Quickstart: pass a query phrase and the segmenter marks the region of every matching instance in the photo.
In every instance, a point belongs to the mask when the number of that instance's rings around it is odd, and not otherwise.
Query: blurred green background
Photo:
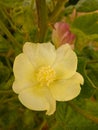
[[[98,130],[98,0],[39,0],[0,0],[0,130],[89,130]],[[23,45],[26,41],[35,42],[42,42],[51,41],[51,34],[53,29],[52,25],[56,22],[62,20],[67,22],[70,26],[72,32],[76,35],[75,46],[75,52],[77,53],[79,62],[78,65],[78,70],[83,76],[85,81],[80,95],[75,99],[69,102],[57,102],[57,109],[54,115],[50,116],[46,116],[44,112],[38,112],[29,110],[26,108],[19,102],[18,97],[12,90],[12,85],[14,80],[13,71],[13,63],[15,58],[22,50]]]

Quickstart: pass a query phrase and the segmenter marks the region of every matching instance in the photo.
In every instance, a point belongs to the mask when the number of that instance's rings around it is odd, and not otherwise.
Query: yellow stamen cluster
[[[51,85],[49,84],[54,81],[56,76],[55,75],[55,71],[49,66],[45,67],[41,67],[38,72],[37,75],[37,79],[41,86],[45,85],[47,86]]]

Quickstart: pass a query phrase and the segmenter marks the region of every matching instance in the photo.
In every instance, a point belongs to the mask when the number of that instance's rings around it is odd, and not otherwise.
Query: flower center
[[[38,72],[37,77],[37,79],[41,86],[45,85],[49,86],[51,82],[53,82],[54,81],[56,76],[55,75],[55,71],[49,66],[45,67],[41,67]]]

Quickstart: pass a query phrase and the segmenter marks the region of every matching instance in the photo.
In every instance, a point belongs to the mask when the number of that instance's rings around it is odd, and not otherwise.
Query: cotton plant
[[[98,44],[98,11],[97,13],[98,6],[98,2],[95,0],[80,0],[76,1],[70,0],[20,0],[13,0],[9,1],[5,0],[0,2],[1,7],[0,10],[0,104],[0,130],[29,130],[64,130],[68,129],[72,130],[90,128],[94,130],[98,130],[98,93],[97,89],[98,83]]]
[[[52,39],[53,45],[51,42],[43,43],[36,43],[26,42],[23,47],[23,52],[16,57],[14,62],[13,71],[15,76],[15,80],[13,84],[13,89],[18,95],[20,101],[23,105],[32,110],[41,111],[46,111],[46,114],[49,115],[53,114],[56,110],[56,101],[68,101],[73,99],[79,95],[81,91],[81,87],[79,86],[83,85],[84,81],[83,76],[79,73],[77,71],[77,66],[78,62],[76,53],[71,49],[73,49],[72,45],[75,38],[75,36],[70,30],[70,26],[65,22],[60,21],[62,22],[56,22],[53,29],[52,34]]]

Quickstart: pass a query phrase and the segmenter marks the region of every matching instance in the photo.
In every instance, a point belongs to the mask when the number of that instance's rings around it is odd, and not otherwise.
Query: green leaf
[[[67,130],[66,125],[67,127],[66,121],[69,117],[70,113],[69,107],[67,103],[65,102],[57,102],[56,113],[55,112],[56,123],[54,125],[52,124],[53,127],[49,130],[65,130],[66,129]]]
[[[81,55],[91,61],[88,62],[94,63],[96,61],[97,63],[98,59],[98,51],[95,51],[93,47],[94,46],[88,46],[86,47],[82,50]]]
[[[91,64],[91,62],[88,66],[88,69],[87,74],[88,74],[90,78],[98,89],[98,62],[96,63]]]
[[[65,16],[66,16],[72,13],[72,12],[74,8],[74,7],[75,6],[71,5],[67,7],[66,8],[64,14],[65,12]]]
[[[84,100],[80,101],[80,99],[76,104],[76,101],[72,102],[74,103],[70,102],[72,103],[69,102],[70,111],[70,115],[68,119],[67,117],[66,124],[67,124],[67,128],[69,128],[69,130],[77,130],[75,129],[80,130],[86,130],[90,129],[97,130],[98,128],[98,123],[97,125],[98,119],[98,111],[97,107],[98,109],[98,103],[96,102],[91,101],[93,100]],[[97,122],[94,120],[97,119]],[[93,123],[92,121],[93,119]]]
[[[91,47],[85,47],[83,50],[82,55],[87,58],[88,58],[88,61],[86,67],[86,72],[89,77],[95,85],[97,88],[98,86],[98,51],[93,51],[95,50]]]
[[[64,122],[66,114],[67,114],[67,107],[66,102],[57,102],[56,115],[56,117],[57,121],[62,122]]]
[[[9,71],[8,67],[4,66],[2,62],[0,62],[0,83],[1,83],[7,80],[10,74],[10,69]]]
[[[54,127],[49,130],[65,130],[64,126],[65,125],[58,122],[53,126]],[[66,128],[66,130],[67,130],[67,129]]]
[[[59,114],[56,118],[56,122],[50,130],[87,130],[91,128],[94,130],[97,130],[98,129],[98,111],[97,107],[98,109],[98,103],[96,102],[91,101],[93,100],[86,100],[80,99],[82,100],[77,100],[75,99],[74,101],[70,101],[66,103],[66,108],[68,109],[62,109],[62,108],[64,104],[65,103],[59,103],[57,107],[57,114]],[[64,120],[58,120],[62,118]],[[93,123],[92,121],[93,119]],[[95,121],[96,119],[97,121]]]
[[[1,6],[10,7],[18,6],[24,3],[22,2],[25,0],[2,0],[4,1],[0,0],[0,6],[3,7]]]
[[[84,79],[84,83],[82,87],[81,85],[81,92],[79,96],[80,97],[88,98],[92,96],[96,88],[92,81],[88,76],[86,72],[86,68],[87,62],[89,60],[85,59],[87,58],[81,57],[77,60],[79,60],[78,63],[78,70],[77,71],[82,74],[82,75]]]
[[[7,40],[6,39],[1,36],[3,35],[0,35],[0,53],[3,53],[8,51],[9,49],[9,45]]]
[[[89,36],[88,36],[80,30],[76,28],[72,28],[73,33],[76,35],[75,48],[77,51],[81,52],[84,47],[88,45],[89,41],[90,41]]]
[[[32,128],[35,124],[34,119],[34,113],[31,111],[27,109],[26,109],[24,113],[24,117],[23,121],[25,125],[30,127],[29,124],[32,123],[33,120]]]
[[[13,13],[12,18],[15,24],[20,31],[21,29],[21,33],[19,35],[19,32],[15,32],[15,36],[16,40],[18,37],[18,41],[21,43],[23,43],[23,39],[25,41],[29,41],[29,40],[34,42],[36,40],[33,40],[37,37],[38,39],[38,36],[36,36],[37,24],[35,24],[35,18],[33,17],[34,15],[34,11],[33,13],[29,4],[28,6],[24,7],[18,7],[13,10]],[[23,36],[26,35],[26,37]]]
[[[73,27],[80,30],[87,35],[97,34],[98,36],[98,13],[92,13],[94,14],[89,14],[77,17],[73,22],[72,25]]]
[[[98,10],[98,0],[79,0],[79,1],[76,5],[75,7],[77,11],[82,12],[89,12],[93,11]]]
[[[72,30],[74,34],[75,32],[76,38],[76,49],[80,51],[81,50],[86,46],[92,41],[98,41],[98,14],[96,13],[92,14],[88,14],[81,16],[78,17],[73,21],[72,26]]]

